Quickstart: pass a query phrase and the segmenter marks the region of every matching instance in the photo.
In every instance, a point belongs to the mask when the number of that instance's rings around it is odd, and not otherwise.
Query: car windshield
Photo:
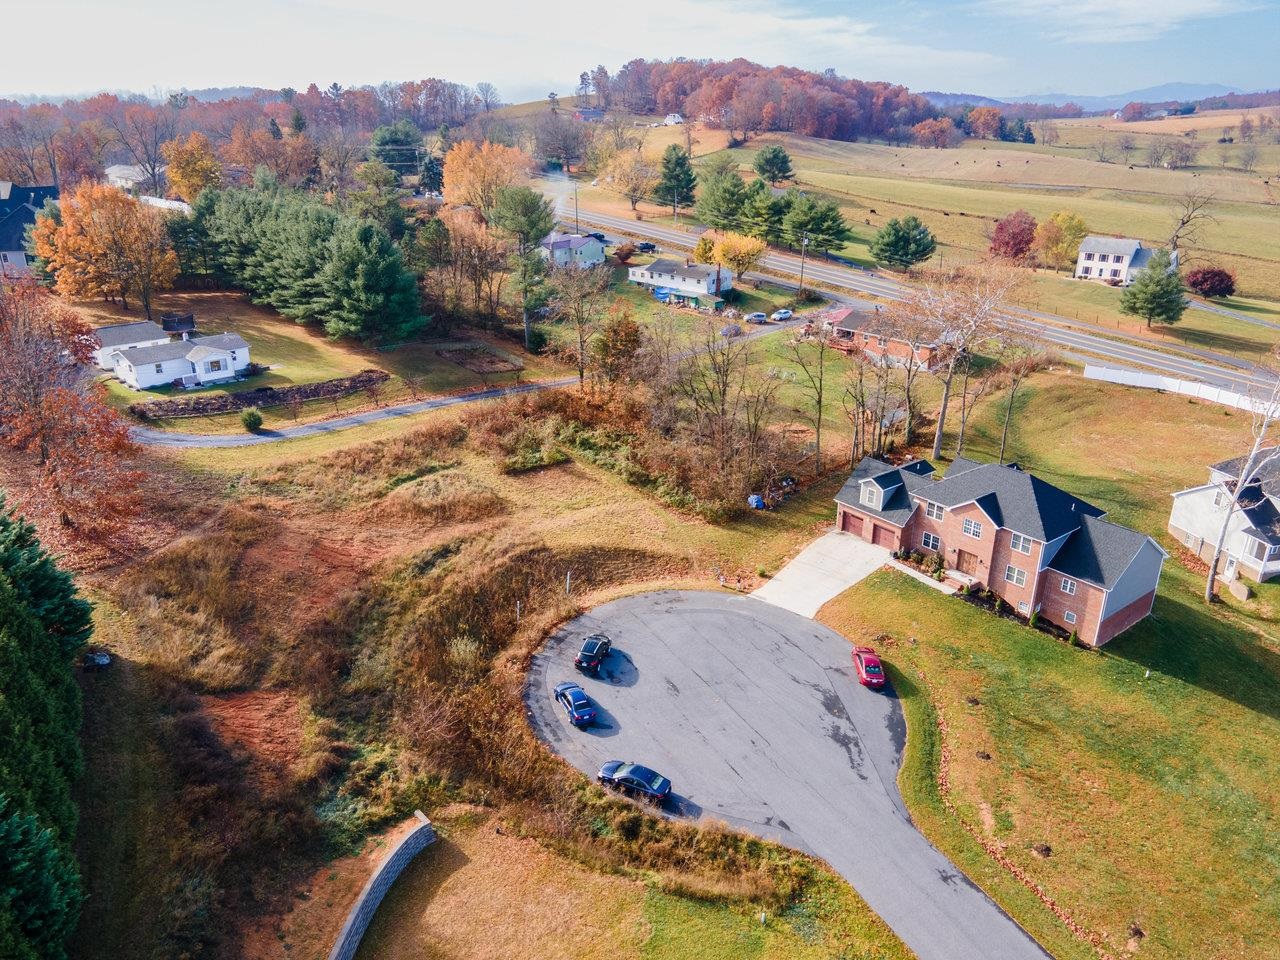
[[[878,674],[882,673],[882,669],[879,663],[875,662],[867,662],[865,665],[865,669],[868,674]]]

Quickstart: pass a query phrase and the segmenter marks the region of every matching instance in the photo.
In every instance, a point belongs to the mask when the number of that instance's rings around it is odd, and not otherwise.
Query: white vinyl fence
[[[1159,390],[1193,397],[1243,410],[1258,411],[1266,408],[1269,401],[1268,396],[1254,396],[1207,384],[1122,368],[1115,368],[1086,363],[1083,374],[1086,378],[1142,388]]]

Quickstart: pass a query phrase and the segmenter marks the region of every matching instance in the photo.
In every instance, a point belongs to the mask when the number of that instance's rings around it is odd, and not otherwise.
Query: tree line
[[[81,697],[72,673],[73,660],[92,634],[90,606],[40,543],[32,526],[7,508],[0,493],[0,956],[17,960],[63,960],[66,956],[65,942],[76,926],[83,895],[73,847],[78,817],[71,790],[83,767],[80,747]]]

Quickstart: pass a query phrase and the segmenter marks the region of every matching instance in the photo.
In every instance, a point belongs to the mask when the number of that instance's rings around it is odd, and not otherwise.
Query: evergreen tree
[[[64,943],[76,926],[83,897],[75,861],[64,846],[60,846],[52,831],[43,827],[35,816],[16,812],[8,798],[0,793],[0,956],[36,960],[62,960],[66,955]]]
[[[1144,317],[1148,329],[1154,321],[1165,324],[1175,324],[1180,320],[1187,306],[1187,301],[1183,282],[1177,270],[1173,268],[1169,251],[1161,249],[1153,254],[1147,265],[1121,294],[1120,307],[1124,313]]]
[[[767,243],[775,243],[781,238],[783,231],[783,223],[787,208],[786,200],[780,197],[775,197],[763,180],[756,180],[747,188],[740,219],[740,231],[749,236],[763,240]]]
[[[534,301],[543,299],[540,290],[546,273],[544,260],[538,248],[542,240],[554,230],[556,219],[551,202],[539,192],[527,186],[502,187],[497,191],[495,203],[489,219],[492,226],[512,239],[515,244],[512,263],[520,292],[525,344],[527,349],[531,347],[533,333],[529,310]]]
[[[391,125],[380,126],[374,130],[370,138],[369,157],[380,161],[401,176],[411,174],[417,170],[419,165],[419,153],[422,146],[422,135],[411,122],[402,119]]]
[[[50,639],[54,641],[62,658],[71,657],[87,642],[92,632],[91,605],[80,596],[70,575],[58,567],[38,539],[34,526],[5,505],[4,495],[0,491],[0,577],[7,579],[17,598],[40,622]]]
[[[809,242],[809,249],[818,253],[825,253],[846,243],[852,235],[837,205],[833,201],[817,200],[805,194],[796,194],[791,198],[783,223],[783,233],[787,243],[798,247],[806,237]]]
[[[292,113],[290,121],[290,128],[292,133],[297,134],[303,133],[307,127],[307,123],[301,111],[295,106]]]
[[[424,191],[439,193],[443,191],[443,161],[435,153],[427,153],[423,158],[420,174],[420,185]]]
[[[671,144],[663,154],[659,181],[654,193],[655,201],[661,205],[687,208],[693,204],[697,179],[688,154],[676,144]]]
[[[775,144],[761,149],[754,158],[753,167],[760,178],[775,186],[782,181],[794,179],[791,159],[783,147]]]
[[[870,246],[870,252],[877,261],[904,268],[908,268],[929,258],[935,252],[937,244],[934,235],[914,215],[899,219],[892,219],[875,235]]]
[[[283,139],[283,132],[275,118],[271,118],[268,125],[268,129],[272,139],[277,140]]]
[[[394,239],[400,238],[404,233],[406,221],[404,208],[401,203],[402,191],[398,188],[399,175],[384,163],[378,160],[372,160],[361,164],[356,168],[354,176],[361,189],[351,191],[347,198],[353,215],[376,222]]]
[[[316,312],[324,318],[324,328],[331,339],[350,335],[369,342],[398,343],[419,334],[427,321],[421,316],[417,281],[405,268],[401,254],[385,231],[370,222],[347,219],[340,222],[328,246],[328,260],[321,273],[323,291]]]
[[[736,230],[746,196],[746,185],[736,169],[711,177],[705,184],[696,204],[696,211],[699,219],[716,230]]]

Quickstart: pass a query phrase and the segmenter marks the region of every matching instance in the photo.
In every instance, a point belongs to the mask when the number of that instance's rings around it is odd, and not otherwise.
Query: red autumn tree
[[[955,142],[956,133],[953,121],[948,116],[944,118],[924,120],[912,127],[912,132],[917,144],[922,147],[932,147],[942,149],[950,146]]]
[[[137,508],[137,491],[142,475],[130,465],[136,450],[125,422],[101,400],[99,389],[84,372],[96,343],[86,323],[30,281],[0,288],[0,442],[31,456],[40,476],[35,492],[59,517],[63,525],[87,531],[103,531]]]
[[[1002,119],[1001,111],[993,107],[978,107],[970,112],[967,119],[968,128],[971,136],[982,139],[994,139],[999,135]]]
[[[997,221],[991,234],[990,252],[995,256],[1011,260],[1022,260],[1030,253],[1034,243],[1037,224],[1035,218],[1026,211],[1019,209]]]
[[[1208,266],[1194,269],[1188,272],[1185,279],[1188,287],[1200,295],[1209,298],[1234,296],[1236,288],[1236,279],[1233,273],[1223,268],[1214,266]]]

